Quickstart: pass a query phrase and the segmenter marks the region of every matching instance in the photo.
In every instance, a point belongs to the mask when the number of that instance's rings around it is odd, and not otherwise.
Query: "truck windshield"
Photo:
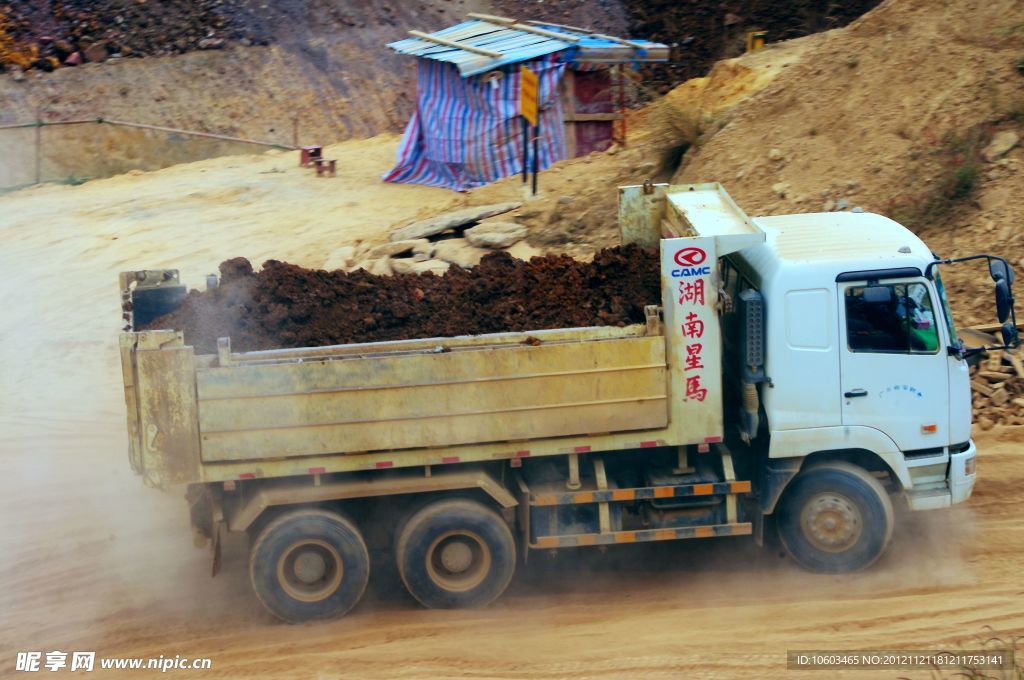
[[[945,318],[951,344],[955,346],[960,344],[953,319],[952,313],[941,276],[937,267],[934,274],[934,280],[938,296],[941,302],[942,312]]]

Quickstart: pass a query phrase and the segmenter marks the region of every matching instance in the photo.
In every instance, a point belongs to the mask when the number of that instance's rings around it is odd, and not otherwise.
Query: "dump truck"
[[[621,241],[660,250],[662,297],[645,307],[645,322],[623,327],[590,327],[244,352],[232,351],[230,338],[219,339],[216,354],[197,354],[180,329],[136,330],[180,305],[185,292],[176,270],[134,271],[119,276],[125,323],[120,342],[132,468],[154,487],[185,488],[197,540],[212,547],[215,575],[226,531],[250,535],[249,575],[255,595],[270,612],[288,623],[339,616],[358,603],[371,575],[371,553],[391,559],[407,591],[427,608],[476,607],[498,598],[531,551],[732,536],[779,542],[796,563],[812,571],[838,573],[868,568],[892,540],[895,504],[917,511],[943,508],[968,500],[976,479],[968,364],[971,353],[958,337],[939,270],[957,261],[987,261],[1005,348],[1017,344],[1009,264],[992,254],[940,261],[913,233],[884,216],[856,211],[749,218],[718,183],[673,186],[647,183],[618,189]]]

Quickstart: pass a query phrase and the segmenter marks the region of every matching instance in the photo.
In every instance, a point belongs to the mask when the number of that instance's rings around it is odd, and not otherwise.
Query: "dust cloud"
[[[0,539],[0,675],[12,669],[11,651],[97,651],[100,656],[210,656],[216,677],[472,677],[714,676],[784,676],[786,649],[932,649],[972,639],[988,623],[999,632],[1024,630],[1019,547],[1024,541],[1023,459],[1017,449],[1024,436],[1015,429],[982,434],[977,494],[964,509],[901,516],[892,549],[870,570],[847,577],[807,574],[779,555],[740,538],[562,552],[555,557],[533,552],[506,595],[487,609],[463,611],[422,611],[403,595],[393,575],[383,570],[369,597],[344,619],[300,626],[281,625],[264,612],[248,588],[245,536],[227,541],[222,575],[209,579],[210,555],[193,547],[182,489],[149,490],[129,471],[116,336],[120,323],[117,272],[133,268],[181,268],[184,282],[197,286],[227,256],[242,255],[256,262],[274,258],[318,268],[333,248],[361,239],[380,243],[387,227],[447,209],[464,199],[439,190],[374,183],[393,158],[394,137],[338,145],[330,153],[359,163],[339,162],[339,180],[317,180],[281,154],[207,161],[140,176],[123,176],[74,187],[42,187],[0,197],[0,265],[5,285],[0,290],[0,510],[6,520]],[[516,191],[506,183],[474,197],[482,203]]]

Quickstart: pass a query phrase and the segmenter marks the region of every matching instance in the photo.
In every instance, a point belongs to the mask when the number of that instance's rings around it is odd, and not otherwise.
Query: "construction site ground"
[[[466,194],[378,181],[393,161],[398,136],[386,135],[329,146],[325,153],[338,160],[338,178],[317,178],[289,152],[228,157],[68,186],[45,185],[0,196],[0,464],[0,509],[5,519],[0,545],[0,648],[9,660],[15,651],[95,650],[100,657],[211,657],[210,678],[349,677],[784,677],[787,650],[999,649],[1024,633],[1024,495],[1024,428],[995,424],[1018,422],[1024,409],[1012,402],[985,406],[989,429],[974,428],[979,450],[977,487],[968,503],[950,510],[899,514],[892,548],[867,572],[842,576],[809,574],[778,553],[741,538],[532,554],[504,597],[484,610],[421,610],[386,571],[347,618],[299,626],[280,625],[264,611],[249,588],[245,537],[230,537],[221,575],[210,580],[210,552],[193,547],[182,489],[149,490],[129,471],[122,385],[116,340],[120,317],[117,272],[173,266],[195,287],[226,258],[273,259],[318,269],[338,246],[385,243],[388,229],[466,205],[524,199],[518,177]],[[585,259],[615,243],[615,186],[648,179],[720,180],[750,213],[816,212],[839,203],[914,216],[945,168],[945,135],[988,125],[990,134],[1022,130],[1013,94],[1021,87],[1014,60],[1024,47],[1010,0],[975,6],[909,0],[886,3],[845,29],[805,38],[727,63],[630,118],[631,144],[557,165],[540,176],[542,194],[512,214],[531,231],[518,253],[563,252]],[[1018,146],[980,165],[967,197],[913,227],[944,257],[989,250],[1021,263],[1024,153]],[[993,321],[991,283],[982,271],[961,270],[948,281],[960,325]],[[948,677],[957,671],[895,670],[863,672],[801,671],[796,677]],[[910,74],[894,85],[886,57]],[[680,168],[667,151],[680,144],[688,148]]]
[[[256,263],[272,257],[316,268],[335,244],[385,238],[380,225],[403,223],[468,199],[442,190],[378,184],[373,177],[389,163],[395,137],[341,144],[330,153],[359,163],[342,163],[342,177],[322,180],[296,167],[294,153],[223,159],[68,187],[42,187],[6,196],[0,263],[7,284],[0,294],[3,408],[0,412],[0,446],[6,473],[0,479],[0,503],[8,524],[0,539],[0,572],[7,586],[0,595],[0,648],[95,649],[106,656],[210,656],[216,660],[212,677],[274,678],[289,670],[313,677],[512,677],[675,676],[686,668],[701,676],[753,672],[762,677],[784,676],[786,649],[833,649],[918,648],[977,647],[976,637],[1022,630],[1024,582],[1019,567],[1024,502],[1016,491],[1024,480],[1021,429],[996,429],[981,436],[978,488],[970,504],[954,510],[901,516],[892,550],[868,573],[851,576],[809,575],[772,550],[760,550],[744,539],[560,554],[535,553],[506,596],[488,610],[422,611],[386,577],[349,618],[315,625],[284,627],[263,611],[248,587],[245,539],[228,541],[223,575],[211,581],[209,552],[193,548],[181,491],[161,492],[143,487],[128,469],[121,386],[115,337],[119,314],[115,272],[139,266],[180,267],[185,282],[200,282],[227,253],[246,255]],[[576,180],[612,187],[631,173],[596,162],[581,164]],[[490,198],[515,197],[520,188],[513,182],[489,188]],[[564,187],[555,171],[543,177],[550,189]]]

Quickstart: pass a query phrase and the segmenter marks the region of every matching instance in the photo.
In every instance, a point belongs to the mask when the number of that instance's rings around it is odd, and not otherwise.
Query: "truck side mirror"
[[[1003,323],[1000,330],[1004,345],[1011,346],[1015,346],[1019,343],[1018,331],[1015,325],[1008,321]]]
[[[1015,279],[1015,275],[1011,267],[1002,259],[991,258],[989,261],[989,269],[991,277],[994,281],[1005,280],[1008,286],[1012,285]]]
[[[1007,279],[1003,278],[998,278],[995,282],[995,298],[998,322],[1002,323],[1006,322],[1009,317],[1011,305],[1010,304],[1010,293]]]

